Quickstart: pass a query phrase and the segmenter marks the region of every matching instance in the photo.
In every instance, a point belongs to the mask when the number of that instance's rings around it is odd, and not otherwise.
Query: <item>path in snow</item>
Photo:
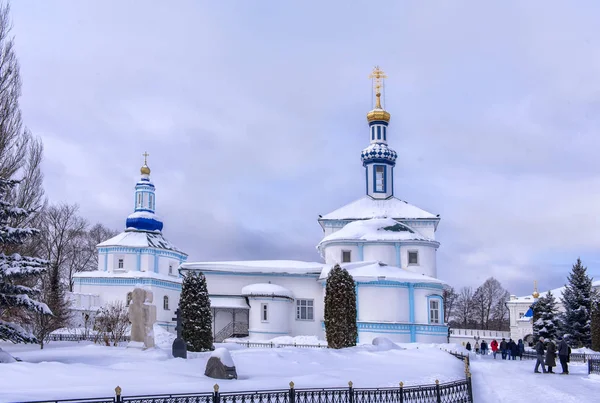
[[[475,402],[489,403],[502,402],[529,402],[538,401],[543,402],[580,403],[584,401],[595,401],[600,390],[600,376],[587,374],[587,364],[569,364],[570,375],[548,374],[538,374],[534,373],[535,360],[514,361],[502,360],[499,354],[496,360],[489,356],[484,357],[471,354],[471,370]],[[561,372],[560,365],[558,369],[553,367],[553,371]]]

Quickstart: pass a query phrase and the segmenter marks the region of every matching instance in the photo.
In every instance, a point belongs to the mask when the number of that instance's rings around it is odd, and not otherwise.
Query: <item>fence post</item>
[[[348,403],[352,403],[354,402],[354,398],[353,385],[352,381],[349,381],[348,384]]]
[[[115,389],[115,395],[116,393],[115,401],[116,403],[120,403],[121,401],[121,392],[122,390],[118,385]]]
[[[586,363],[586,355],[584,351],[583,356],[583,362]]]
[[[289,393],[289,403],[295,403],[295,397],[294,382],[292,381],[290,381],[289,386],[290,386]]]
[[[592,370],[592,361],[590,360],[588,360],[588,374],[591,374]]]
[[[439,384],[439,380],[436,379],[435,381],[436,387],[436,395],[437,403],[441,403],[441,393]]]
[[[404,399],[403,386],[403,382],[401,382],[399,383],[400,389],[400,403],[404,403]]]
[[[217,384],[215,384],[213,388],[214,388],[213,397],[213,403],[219,403],[220,401],[219,389],[219,385]]]

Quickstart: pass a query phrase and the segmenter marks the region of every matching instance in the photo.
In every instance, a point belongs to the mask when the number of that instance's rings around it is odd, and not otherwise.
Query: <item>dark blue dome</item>
[[[137,212],[132,214],[127,218],[126,223],[126,228],[133,228],[138,230],[149,231],[162,231],[163,227],[163,222],[156,217],[154,213],[142,212]]]

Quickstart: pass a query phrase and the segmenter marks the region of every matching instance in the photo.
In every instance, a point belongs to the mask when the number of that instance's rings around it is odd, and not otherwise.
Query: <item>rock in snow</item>
[[[233,360],[229,351],[225,348],[217,348],[212,352],[207,364],[205,372],[205,376],[217,379],[237,379],[237,374]]]
[[[377,337],[373,339],[372,344],[379,347],[379,350],[391,350],[393,349],[402,350],[404,349],[393,342],[389,339],[384,337]]]
[[[11,363],[16,362],[16,359],[6,352],[1,349],[3,348],[0,348],[0,363]]]

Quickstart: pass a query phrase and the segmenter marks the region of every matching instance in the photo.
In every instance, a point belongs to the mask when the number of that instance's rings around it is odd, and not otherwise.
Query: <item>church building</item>
[[[374,81],[375,107],[367,115],[368,129],[364,132],[369,144],[360,154],[365,173],[363,188],[365,193],[361,198],[325,215],[319,216],[318,222],[323,230],[323,238],[316,247],[325,262],[274,261],[189,262],[181,264],[179,272],[198,271],[205,274],[213,312],[213,329],[216,342],[235,336],[249,335],[251,339],[266,340],[280,336],[313,335],[325,339],[324,316],[324,300],[327,275],[335,264],[339,264],[351,274],[356,284],[358,343],[370,343],[375,337],[384,336],[396,342],[447,342],[448,329],[444,321],[443,290],[445,283],[437,279],[436,252],[440,244],[434,239],[440,217],[397,198],[394,192],[394,169],[398,155],[387,143],[393,138],[389,131],[390,113],[383,108],[381,97],[384,74],[377,66],[370,77]]]
[[[78,273],[74,275],[74,292],[70,294],[73,308],[82,315],[93,314],[101,307],[117,300],[128,306],[133,289],[140,286],[153,292],[153,302],[157,308],[157,323],[167,329],[172,331],[174,327],[173,317],[178,305],[182,279],[178,271],[179,266],[186,261],[187,255],[168,241],[162,234],[163,223],[155,213],[156,204],[155,187],[150,178],[150,169],[144,153],[144,164],[141,169],[141,179],[135,184],[134,201],[134,212],[127,217],[125,224],[125,231],[116,236],[97,245],[98,259],[98,267],[96,271]],[[75,315],[75,326],[81,325],[81,318]]]

